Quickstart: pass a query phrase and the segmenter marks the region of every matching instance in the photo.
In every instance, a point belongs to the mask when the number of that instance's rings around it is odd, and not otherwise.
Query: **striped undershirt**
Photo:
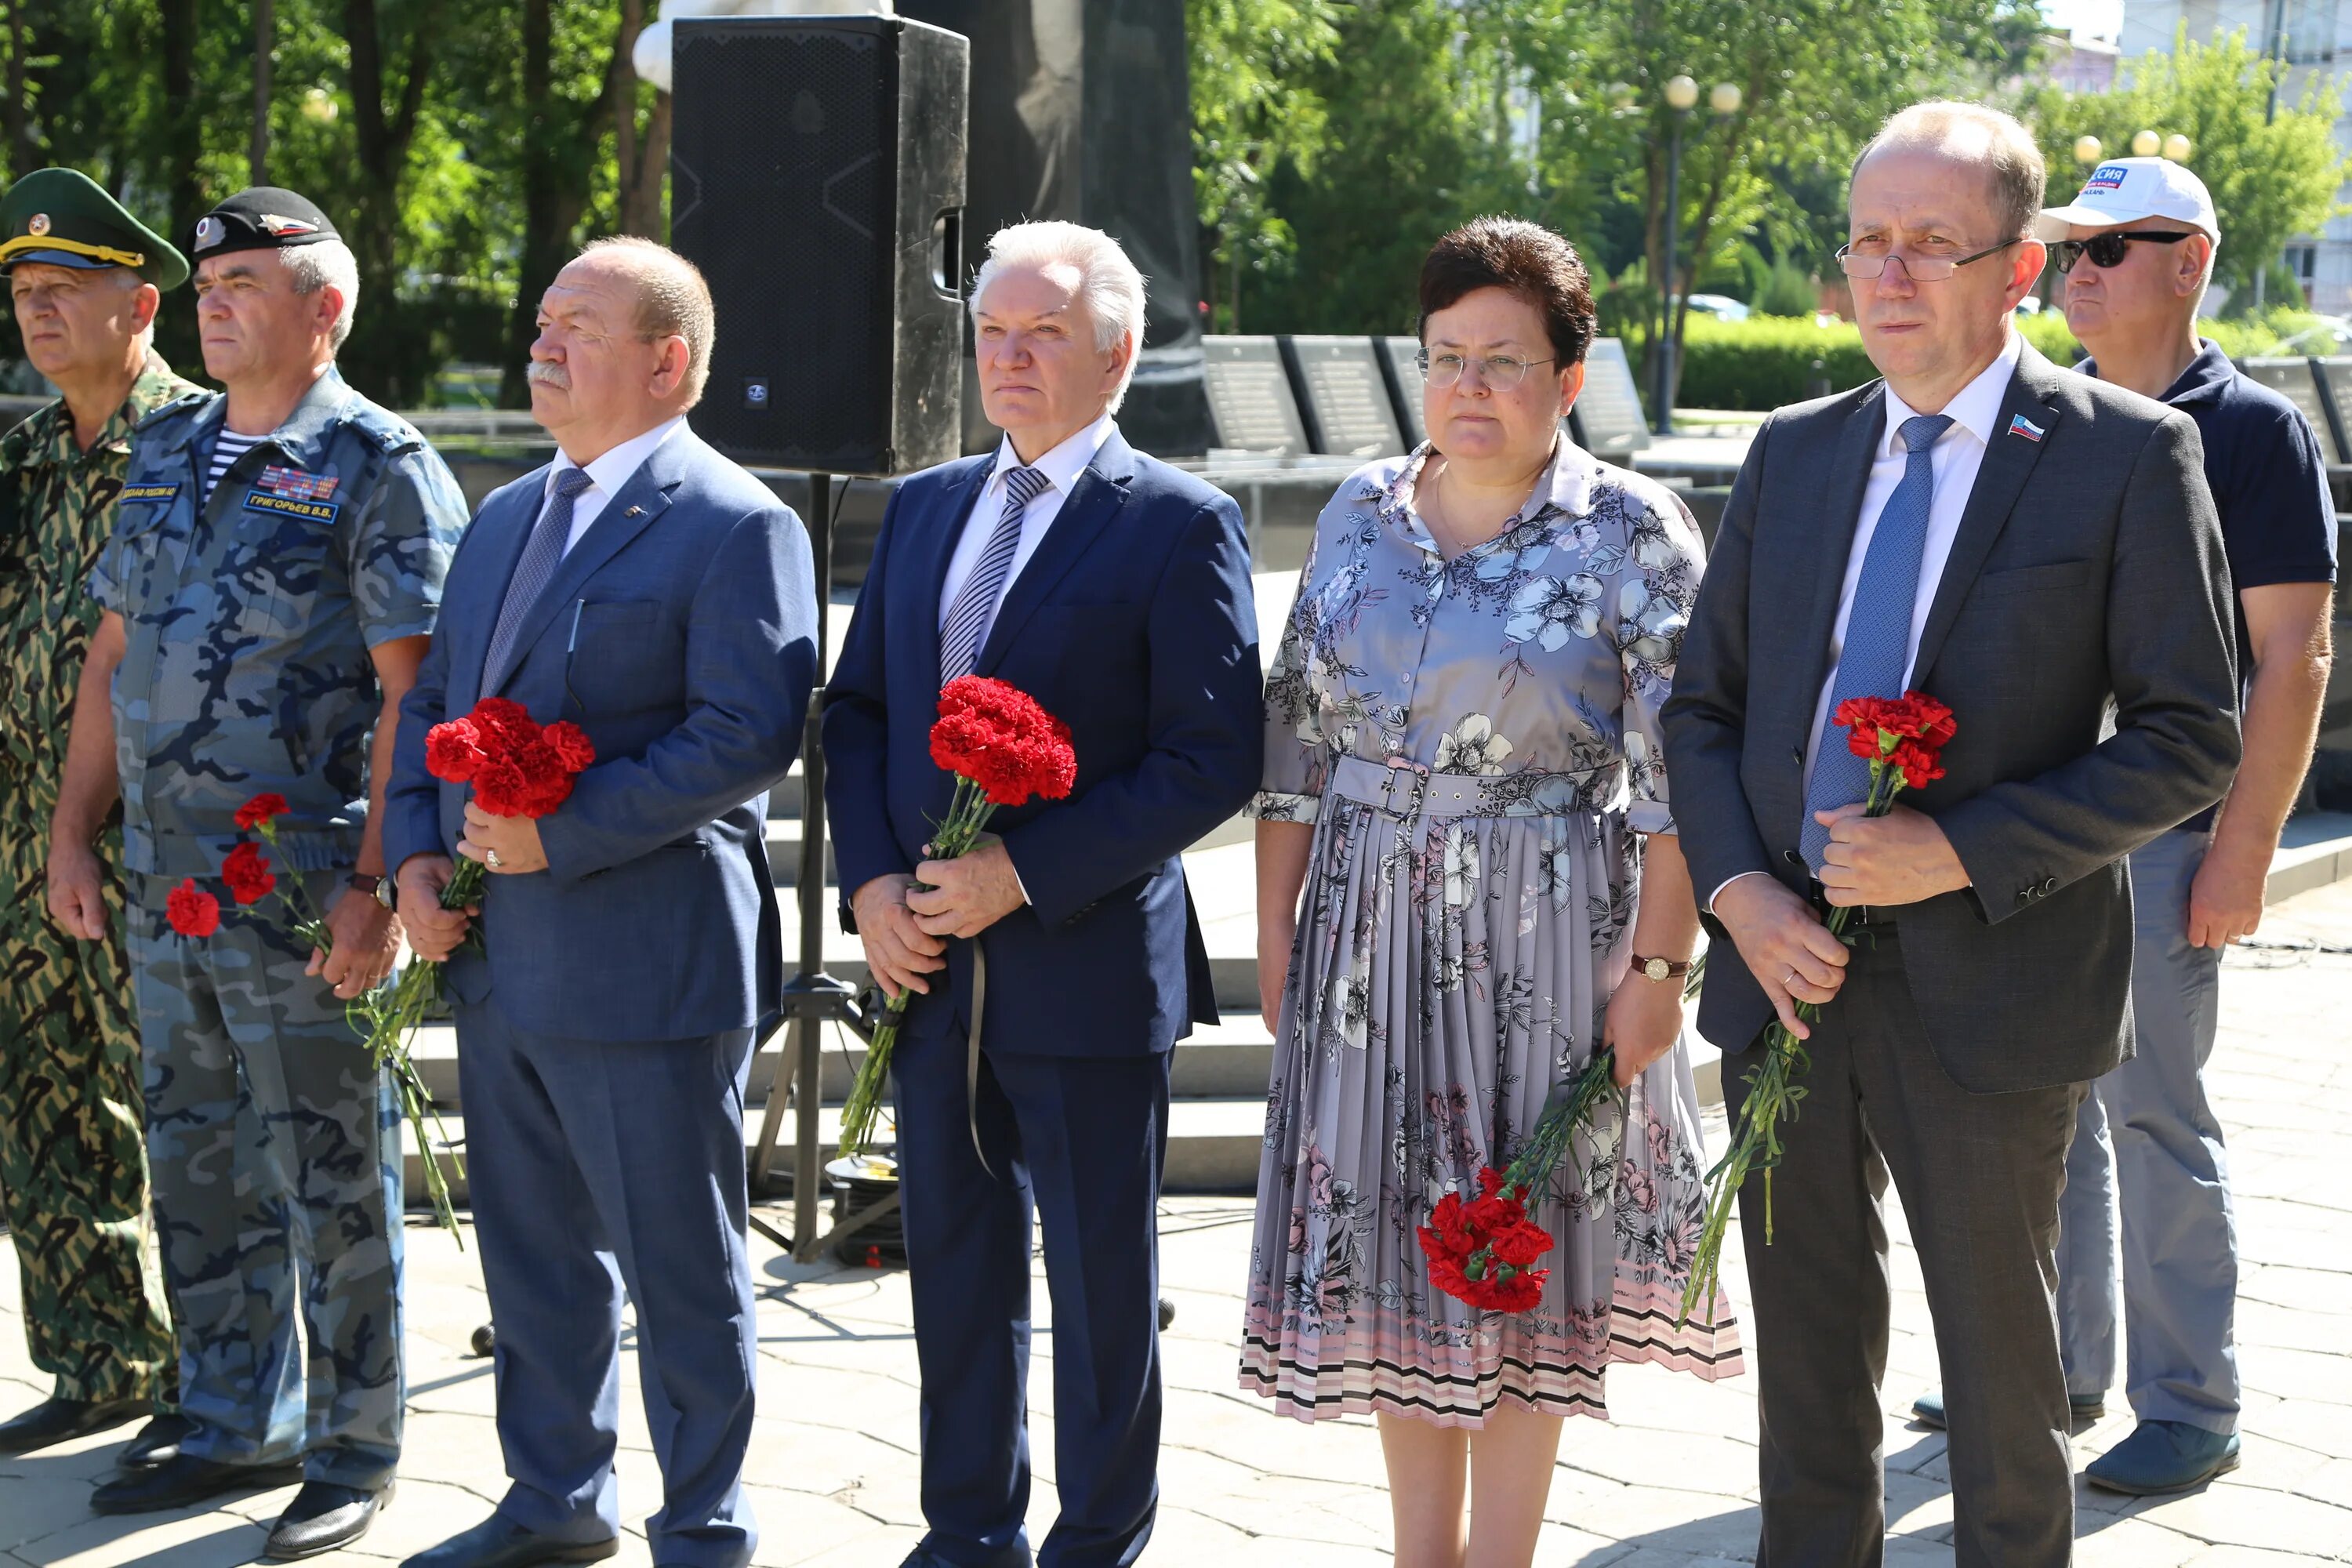
[[[211,494],[234,464],[248,450],[268,438],[265,436],[247,436],[233,432],[224,426],[216,437],[205,486],[204,503],[208,505]]]

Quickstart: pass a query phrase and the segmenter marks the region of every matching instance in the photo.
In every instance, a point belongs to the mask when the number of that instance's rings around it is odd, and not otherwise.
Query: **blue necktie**
[[[1900,697],[1903,692],[1920,573],[1933,496],[1932,447],[1952,422],[1948,416],[1920,416],[1906,420],[1899,432],[1907,452],[1904,475],[1884,507],[1869,543],[1851,607],[1829,708],[1815,744],[1813,770],[1805,799],[1800,849],[1815,873],[1821,870],[1831,831],[1816,821],[1814,814],[1864,802],[1868,793],[1869,763],[1851,752],[1834,720],[1838,706],[1855,697]]]
[[[484,695],[495,693],[510,670],[509,662],[523,620],[540,597],[563,558],[572,531],[576,498],[594,483],[583,468],[570,468],[559,471],[553,479],[551,495],[514,570],[495,624],[485,663],[481,690]]]
[[[1026,506],[1051,484],[1041,469],[1021,466],[1007,472],[1004,509],[971,574],[951,603],[940,637],[940,678],[942,686],[972,672],[994,618],[1022,538]]]

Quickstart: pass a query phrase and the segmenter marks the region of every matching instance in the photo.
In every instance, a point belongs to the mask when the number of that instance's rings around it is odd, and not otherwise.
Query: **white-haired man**
[[[1127,446],[1113,417],[1133,372],[1144,319],[1142,279],[1112,238],[1076,225],[1035,222],[999,232],[971,295],[980,385],[999,447],[912,477],[895,493],[826,699],[827,796],[846,908],[878,984],[916,994],[894,1058],[897,1126],[923,1397],[922,1503],[929,1529],[908,1568],[1027,1568],[1030,1230],[1041,1216],[1054,1313],[1057,1520],[1034,1558],[1056,1568],[1109,1568],[1136,1561],[1154,1520],[1160,1401],[1155,1225],[1174,1041],[1215,1016],[1205,952],[1178,856],[1250,798],[1262,760],[1256,626],[1242,517],[1228,496]],[[983,846],[951,862],[929,860],[925,845],[949,802],[950,779],[930,761],[927,739],[942,684],[970,673],[1010,682],[1070,725],[1079,771],[1069,798],[1001,811]]]
[[[267,1546],[273,1558],[303,1557],[357,1539],[388,1494],[403,1418],[400,1122],[389,1085],[346,1017],[345,1005],[389,972],[398,942],[383,891],[383,805],[398,706],[422,660],[466,508],[454,478],[413,427],[350,390],[333,368],[358,293],[352,261],[323,212],[292,191],[257,187],[229,198],[197,222],[192,238],[202,352],[226,394],[167,407],[138,427],[112,535],[90,580],[102,617],[85,660],[51,838],[48,899],[62,927],[97,942],[111,919],[92,844],[118,797],[154,1193],[179,1350],[185,1433],[168,1460],[99,1488],[92,1505],[102,1513],[170,1510],[226,1492],[305,1480]],[[222,895],[224,859],[243,841],[239,808],[264,794],[281,797],[276,875],[302,880],[331,931],[331,949],[300,941],[279,899],[245,909]],[[217,931],[187,935],[168,920],[173,889],[190,880],[222,904]]]

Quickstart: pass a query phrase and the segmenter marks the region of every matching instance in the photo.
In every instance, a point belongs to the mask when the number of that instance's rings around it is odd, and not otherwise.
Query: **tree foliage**
[[[6,178],[54,163],[81,168],[178,243],[206,206],[254,180],[255,153],[267,157],[267,183],[299,189],[329,212],[361,262],[362,299],[342,364],[357,385],[395,405],[428,401],[440,366],[457,359],[504,366],[511,401],[530,336],[528,307],[572,247],[598,232],[659,232],[668,106],[628,68],[628,49],[652,6],[642,0],[275,0],[269,7],[266,136],[255,137],[257,5],[224,0],[0,0],[0,155]],[[191,295],[167,300],[157,341],[183,374],[200,374]]]
[[[1896,106],[1940,92],[1979,95],[2028,61],[2042,26],[2030,0],[1784,0],[1767,7],[1738,0],[1190,0],[1201,218],[1216,241],[1218,321],[1239,319],[1287,330],[1362,332],[1410,330],[1418,260],[1436,236],[1478,213],[1502,212],[1540,220],[1576,239],[1601,282],[1619,283],[1612,320],[1645,344],[1663,308],[1665,173],[1675,121],[1663,88],[1677,73],[1740,89],[1739,108],[1718,117],[1703,102],[1684,122],[1675,294],[1713,275],[1770,277],[1774,262],[1819,268],[1843,232],[1843,173],[1853,151]],[[1247,170],[1221,177],[1219,160],[1247,145]]]
[[[2289,237],[2316,231],[2341,208],[2336,195],[2352,172],[2333,137],[2341,105],[2323,73],[2315,73],[2298,102],[2281,98],[2272,117],[2272,93],[2285,67],[2250,49],[2242,31],[2207,44],[2189,37],[2184,25],[2170,54],[2149,54],[2130,63],[2126,81],[2116,91],[2099,95],[2064,94],[2051,88],[2034,95],[2026,107],[2050,164],[2053,204],[2072,192],[2080,172],[2073,150],[2079,136],[2096,136],[2105,159],[2126,155],[2137,132],[2186,135],[2192,144],[2188,163],[2212,195],[2222,238],[2215,258],[2215,279],[2231,290],[2231,309],[2251,307],[2255,275],[2273,264]]]

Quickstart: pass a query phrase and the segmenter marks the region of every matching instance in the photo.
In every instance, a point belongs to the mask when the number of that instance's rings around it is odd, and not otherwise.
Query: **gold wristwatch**
[[[1643,957],[1637,954],[1632,960],[1632,974],[1661,984],[1685,976],[1693,967],[1690,961],[1675,962],[1658,957]]]

